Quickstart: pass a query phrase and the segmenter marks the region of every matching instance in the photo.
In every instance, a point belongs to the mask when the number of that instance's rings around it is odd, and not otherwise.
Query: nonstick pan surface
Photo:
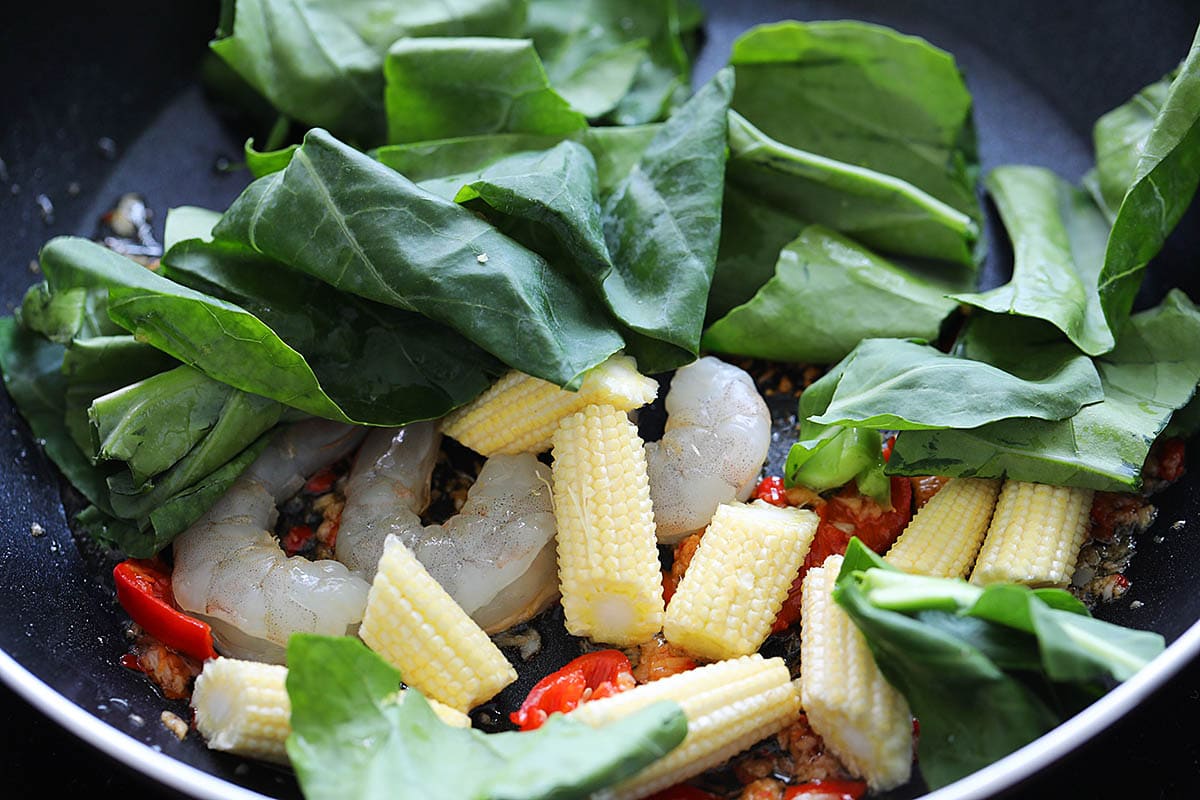
[[[222,168],[239,157],[246,122],[222,116],[200,88],[198,68],[216,20],[216,3],[127,2],[116,4],[26,4],[8,12],[0,36],[0,299],[7,314],[36,276],[29,268],[39,246],[54,234],[93,235],[98,217],[124,192],[141,192],[153,209],[158,236],[167,208],[187,204],[223,209],[250,179],[247,173]],[[157,720],[165,708],[187,717],[186,705],[161,700],[141,676],[120,666],[125,618],[104,579],[76,546],[66,525],[56,474],[5,396],[0,397],[0,641],[0,679],[33,707],[5,692],[0,710],[13,709],[0,755],[0,780],[6,788],[89,789],[177,790],[204,797],[299,796],[290,773],[206,750],[196,733],[179,742]],[[1044,165],[1075,181],[1090,165],[1090,129],[1094,119],[1173,67],[1187,50],[1200,18],[1200,8],[1188,2],[894,2],[708,2],[707,41],[695,68],[698,82],[723,65],[733,38],[754,23],[779,19],[851,18],[879,22],[926,38],[956,55],[974,95],[983,168],[1014,162]],[[1197,717],[1191,693],[1197,688],[1200,620],[1200,462],[1182,481],[1157,498],[1159,522],[1143,539],[1128,575],[1134,586],[1122,600],[1097,612],[1111,621],[1161,631],[1173,645],[1150,668],[1071,721],[1019,753],[936,796],[990,797],[1040,771],[1095,770],[1108,776],[1100,788],[1138,776],[1146,796],[1191,796],[1200,785],[1195,751],[1200,725],[1177,720]],[[1173,285],[1199,300],[1200,213],[1191,210],[1151,270],[1138,304],[1152,305]],[[1130,712],[1165,683],[1148,707],[1119,724],[1120,738],[1098,753],[1123,755],[1122,763],[1054,762]],[[987,282],[1003,282],[1012,256],[991,222]],[[1178,731],[1180,736],[1146,736],[1132,724]],[[75,735],[103,752],[77,756]],[[106,777],[79,774],[71,765],[100,767]],[[1040,794],[1046,778],[1011,791]],[[546,659],[565,659],[565,650],[550,646]],[[48,733],[43,714],[66,728]],[[45,528],[46,536],[30,536],[33,522]],[[24,725],[42,733],[27,739]]]

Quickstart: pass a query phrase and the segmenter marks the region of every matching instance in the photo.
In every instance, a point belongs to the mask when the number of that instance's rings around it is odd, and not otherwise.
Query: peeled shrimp
[[[366,430],[323,420],[310,420],[296,424],[274,438],[254,462],[201,518],[174,541],[173,590],[180,608],[211,623],[218,650],[228,656],[283,664],[287,639],[295,631],[345,636],[361,621],[369,586],[362,578],[351,573],[343,564],[330,560],[311,561],[300,556],[287,557],[271,533],[279,504],[300,489],[307,475],[351,452],[364,436]]]
[[[708,524],[720,503],[749,498],[765,461],[770,443],[771,415],[748,372],[713,357],[704,357],[676,371],[665,399],[668,416],[662,440],[646,444],[647,468],[659,543],[673,544]]]
[[[494,456],[485,463],[460,512],[443,525],[423,526],[418,516],[428,500],[430,478],[439,438],[431,423],[419,423],[401,429],[372,431],[361,449],[348,482],[336,547],[337,558],[369,579],[374,575],[387,533],[397,535],[464,610],[489,633],[501,631],[542,611],[558,595],[554,536],[556,529],[551,502],[550,471],[532,455]]]

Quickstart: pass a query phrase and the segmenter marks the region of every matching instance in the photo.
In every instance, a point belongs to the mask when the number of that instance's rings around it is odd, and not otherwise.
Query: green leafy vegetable
[[[90,501],[103,509],[109,509],[105,469],[95,466],[74,440],[64,422],[66,411],[66,381],[61,371],[64,347],[20,326],[13,317],[0,318],[0,364],[6,389],[28,424],[32,434],[68,481]]]
[[[838,487],[855,480],[860,492],[874,498],[883,507],[890,507],[890,481],[883,477],[882,436],[877,430],[820,424],[812,420],[827,410],[846,366],[844,360],[802,392],[799,404],[799,438],[790,449],[784,469],[786,486],[803,486],[819,492]]]
[[[1100,693],[1103,680],[1126,680],[1164,649],[1164,641],[1158,634],[1124,628],[1091,618],[1077,600],[1062,590],[1031,590],[1021,585],[996,585],[981,589],[964,581],[903,574],[883,561],[856,538],[849,544],[833,596],[863,633],[882,673],[907,699],[921,725],[919,750],[922,772],[932,788],[938,788],[995,761],[1039,736]]]
[[[996,477],[1004,475],[1017,480],[1086,487],[1107,491],[1133,491],[1141,487],[1141,469],[1153,441],[1166,426],[1174,411],[1192,399],[1200,376],[1200,311],[1180,292],[1173,290],[1159,307],[1133,316],[1114,350],[1096,360],[1104,393],[1104,401],[1082,407],[1076,415],[1061,421],[1010,419],[967,430],[941,431],[904,431],[897,439],[887,470],[893,474]],[[996,361],[1002,352],[1012,366],[1023,360],[1023,354],[1046,352],[1043,343],[1056,337],[1035,321],[1009,317],[983,318],[973,322],[962,353],[967,356]]]
[[[388,142],[403,143],[494,133],[522,133],[560,135],[586,129],[587,119],[552,88],[532,43],[526,40],[487,38],[419,38],[398,40],[390,49],[385,63]]]
[[[820,424],[903,430],[939,428],[973,428],[997,420],[1017,418],[1061,420],[1074,414],[1087,404],[1099,402],[1103,396],[1096,369],[1087,357],[1078,355],[1064,359],[1055,351],[1027,362],[1024,379],[984,362],[941,353],[933,348],[902,340],[866,339],[846,358],[827,410],[811,419]]]
[[[268,326],[279,343],[299,353],[319,385],[313,388],[349,419],[372,424],[399,424],[438,417],[477,396],[503,368],[496,360],[449,329],[419,315],[385,306],[334,289],[314,278],[297,274],[255,253],[228,243],[191,240],[172,248],[163,258],[163,274],[183,285],[238,306]],[[287,403],[287,396],[275,390],[274,398]],[[296,372],[293,377],[299,386],[306,375]],[[268,394],[271,388],[260,386],[259,393]]]
[[[927,281],[884,260],[850,240],[824,228],[811,225],[780,251],[774,274],[747,303],[733,309],[706,329],[702,343],[706,350],[784,361],[832,363],[847,355],[863,338],[894,337],[936,339],[942,322],[958,305],[944,294],[950,287]]]
[[[552,84],[574,106],[593,119],[611,114],[620,125],[645,123],[665,118],[686,99],[690,69],[681,36],[696,20],[682,19],[675,0],[530,0],[527,31],[543,60]]]
[[[1008,166],[994,169],[987,178],[988,189],[994,199],[1013,242],[1015,260],[1013,278],[1008,284],[981,294],[958,294],[955,298],[995,313],[1005,313],[1036,317],[1051,322],[1090,356],[1110,351],[1116,340],[1106,321],[1096,285],[1109,232],[1108,222],[1086,194],[1042,167]]]
[[[221,213],[213,210],[192,206],[180,206],[168,210],[164,230],[163,245],[164,253],[180,242],[191,239],[211,240],[212,230],[220,218]]]
[[[979,230],[972,218],[900,178],[791,147],[773,139],[735,112],[730,116],[729,137],[731,156],[728,180],[765,203],[794,216],[802,222],[816,222],[845,234],[885,253],[947,261],[969,265],[974,263],[973,247]]]
[[[627,347],[645,373],[675,368],[693,360],[699,349],[706,299],[712,278],[720,232],[720,220],[726,153],[726,120],[733,89],[733,73],[723,69],[667,121],[655,135],[628,176],[615,189],[604,203],[604,231],[614,268],[603,281],[603,292],[612,308],[621,310],[620,318],[641,336],[628,340]]]
[[[535,732],[490,734],[449,726],[441,722],[418,691],[409,690],[397,701],[401,675],[356,639],[295,634],[289,639],[287,684],[292,714],[288,753],[308,800],[403,798],[426,800],[533,800],[537,798],[583,797],[632,775],[679,745],[687,731],[686,717],[675,703],[660,703],[597,730],[557,714]]]
[[[584,372],[621,348],[623,339],[600,309],[593,308],[575,285],[541,258],[458,205],[421,190],[404,177],[320,131],[313,130],[284,170],[255,181],[232,205],[214,231],[215,240],[245,247],[347,292],[408,311],[415,311],[458,331],[514,368],[561,385],[575,386]]]
[[[738,84],[732,107],[765,134],[784,145],[899,178],[976,220],[982,217],[975,192],[976,158],[971,96],[952,56],[920,39],[880,26],[851,21],[801,23],[790,21],[756,27],[735,40],[730,61],[737,68]]]
[[[1095,131],[1098,171],[1105,204],[1116,210],[1099,280],[1099,294],[1111,329],[1120,330],[1132,307],[1146,264],[1156,255],[1190,203],[1200,180],[1200,30],[1165,94],[1148,131],[1133,134],[1133,144],[1139,155],[1136,168],[1129,172],[1129,161],[1111,160],[1126,127],[1111,117],[1102,118]],[[1123,193],[1118,186],[1121,182],[1127,183]],[[1119,205],[1110,202],[1122,195]]]
[[[385,135],[383,60],[388,48],[399,38],[409,36],[519,35],[524,23],[524,3],[519,0],[457,0],[453,3],[426,0],[386,5],[369,0],[226,0],[222,15],[223,23],[211,45],[213,51],[280,112],[309,126],[323,126],[366,145],[379,143]]]

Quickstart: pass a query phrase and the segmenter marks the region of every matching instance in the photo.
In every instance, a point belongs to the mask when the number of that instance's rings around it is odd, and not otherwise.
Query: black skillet
[[[221,168],[236,158],[247,130],[240,121],[220,117],[198,88],[197,69],[216,18],[216,3],[156,3],[139,0],[116,5],[22,4],[0,25],[0,298],[6,314],[36,276],[29,268],[38,246],[53,234],[93,235],[98,217],[125,191],[141,191],[157,213],[156,232],[168,207],[185,204],[222,208],[244,187],[248,175]],[[297,796],[296,784],[286,772],[207,751],[194,733],[179,743],[158,721],[165,708],[187,717],[184,705],[161,700],[140,676],[119,666],[124,618],[105,582],[78,550],[66,526],[54,470],[37,449],[5,396],[0,395],[0,485],[5,503],[0,519],[0,713],[5,715],[0,751],[0,790],[135,792],[141,797],[168,796],[180,791],[206,797]],[[1099,115],[1173,67],[1185,53],[1200,17],[1200,9],[1185,2],[988,2],[708,2],[707,41],[695,69],[702,80],[723,64],[732,38],[754,23],[777,19],[855,18],[878,22],[925,37],[956,54],[974,94],[984,168],[1008,162],[1040,163],[1076,180],[1090,163],[1090,124]],[[1145,672],[1048,737],[937,797],[985,797],[1003,790],[1024,796],[1091,791],[1101,797],[1128,780],[1139,781],[1139,796],[1184,797],[1200,792],[1197,752],[1200,671],[1200,566],[1190,540],[1200,532],[1200,470],[1158,498],[1161,513],[1129,570],[1132,592],[1099,614],[1116,622],[1159,630],[1175,645]],[[1193,262],[1200,249],[1200,211],[1191,210],[1152,269],[1139,303],[1152,305],[1173,284],[1200,298]],[[988,281],[1002,281],[1011,257],[1002,239],[991,236]],[[542,661],[565,661],[567,649],[551,641]],[[1112,724],[1101,740],[1087,745],[1088,737]],[[47,534],[30,536],[35,521]]]

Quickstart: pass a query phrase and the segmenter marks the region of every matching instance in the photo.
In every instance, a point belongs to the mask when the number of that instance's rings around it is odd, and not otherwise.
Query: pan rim
[[[1148,665],[1074,716],[1004,758],[953,783],[921,796],[925,800],[978,800],[1013,787],[1071,753],[1131,712],[1200,653],[1200,620],[1196,621]],[[244,788],[142,743],[99,718],[49,686],[0,648],[0,680],[49,718],[80,739],[146,777],[198,800],[272,800],[269,796]]]

